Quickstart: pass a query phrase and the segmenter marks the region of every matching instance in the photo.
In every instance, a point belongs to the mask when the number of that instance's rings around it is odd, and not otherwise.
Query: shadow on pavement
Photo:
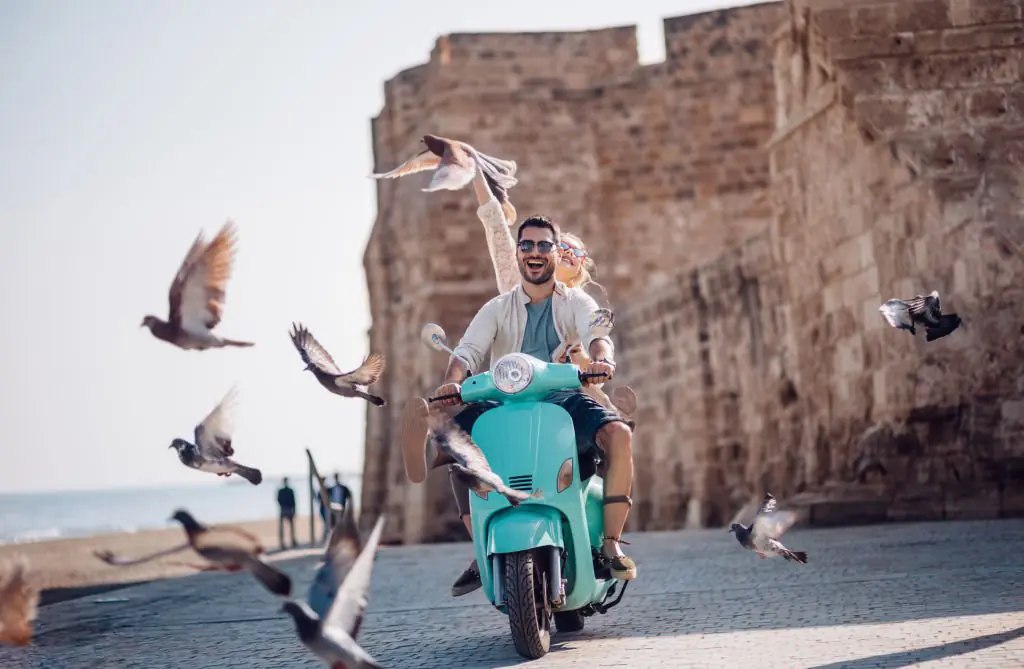
[[[981,636],[959,641],[902,652],[878,655],[815,666],[809,669],[895,669],[960,655],[999,645],[1024,636],[1024,626],[1010,631]]]

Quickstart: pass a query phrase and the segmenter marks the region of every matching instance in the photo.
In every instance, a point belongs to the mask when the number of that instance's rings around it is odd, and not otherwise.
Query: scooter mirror
[[[602,308],[595,311],[592,315],[590,321],[590,334],[594,337],[606,337],[612,331],[614,316],[612,310],[606,308]]]
[[[432,323],[428,323],[423,326],[420,334],[421,340],[425,345],[433,350],[440,352],[452,352],[447,345],[447,339],[445,331],[439,325]]]

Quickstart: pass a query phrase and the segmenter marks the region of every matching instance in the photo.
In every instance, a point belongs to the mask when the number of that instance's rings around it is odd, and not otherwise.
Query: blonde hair
[[[596,270],[596,266],[589,254],[583,258],[576,276],[565,282],[566,286],[572,288],[583,288],[589,284],[595,285],[605,292],[603,286],[594,280],[591,273]],[[577,235],[563,231],[560,235],[560,239],[570,243],[582,250],[586,251],[587,247]]]

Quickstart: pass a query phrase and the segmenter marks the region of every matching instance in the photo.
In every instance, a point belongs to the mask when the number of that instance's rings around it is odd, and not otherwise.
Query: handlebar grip
[[[588,379],[594,378],[607,377],[609,374],[602,372],[598,373],[580,373],[579,376],[581,381]]]
[[[444,400],[449,399],[461,399],[461,393],[451,393],[428,398],[428,402],[432,402]]]

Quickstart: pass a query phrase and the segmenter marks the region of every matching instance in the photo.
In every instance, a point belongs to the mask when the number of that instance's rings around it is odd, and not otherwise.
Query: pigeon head
[[[186,448],[190,445],[185,441],[179,438],[175,438],[169,446],[169,448],[173,448],[180,452],[184,448]]]
[[[146,315],[141,322],[140,327],[147,327],[151,330],[161,321],[156,316],[150,315]]]
[[[729,532],[733,532],[733,533],[737,532],[742,529],[742,525],[734,523],[733,523],[729,529]]]
[[[171,517],[171,519],[179,522],[188,532],[198,531],[203,529],[202,525],[188,512],[182,509],[177,509]]]
[[[440,137],[429,134],[423,136],[422,141],[431,152],[439,156],[443,156],[447,141]]]
[[[314,363],[313,362],[309,362],[303,369],[303,371],[314,371],[315,367]]]

